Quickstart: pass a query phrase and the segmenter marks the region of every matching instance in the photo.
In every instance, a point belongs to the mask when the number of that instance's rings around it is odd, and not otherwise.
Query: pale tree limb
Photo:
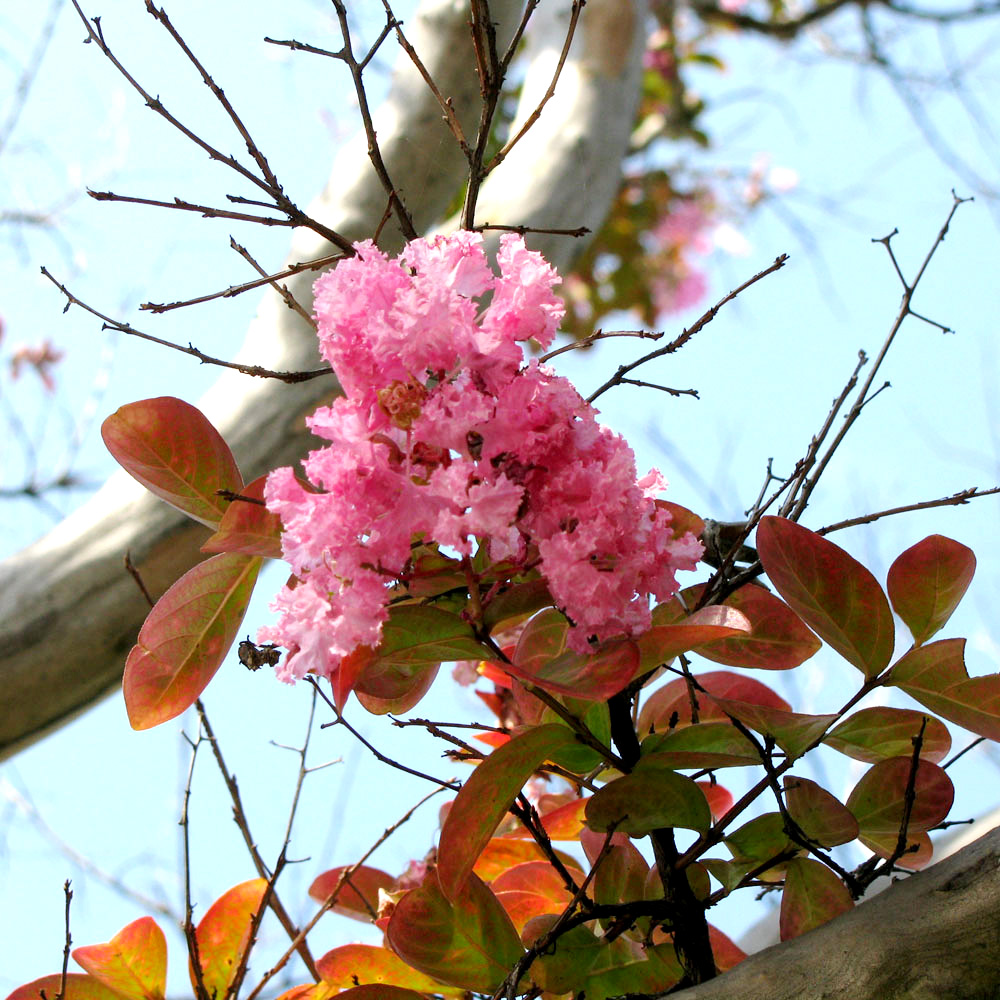
[[[795,940],[758,952],[718,979],[670,995],[672,1000],[869,1000],[984,1000],[995,997],[1000,979],[1000,907],[1000,832],[999,828],[926,871],[910,876],[843,916]]]
[[[46,537],[0,564],[0,758],[8,756],[80,713],[119,685],[124,660],[148,608],[121,564],[126,550],[155,597],[199,560],[206,530],[153,498],[124,474],[113,476],[91,500]],[[553,98],[545,105],[538,126],[526,135],[482,187],[479,221],[521,225],[584,224],[595,230],[612,203],[637,96],[646,6],[644,0],[590,0]],[[441,114],[438,102],[407,55],[401,54],[389,96],[373,117],[385,167],[422,233],[441,218],[462,181],[468,163]],[[276,466],[296,462],[311,445],[302,418],[333,393],[329,381],[317,380],[291,386],[226,372],[198,404],[231,445],[247,481]],[[467,0],[425,0],[417,16],[407,21],[407,35],[442,94],[451,99],[468,135],[479,113],[479,91],[469,46]],[[370,237],[383,215],[387,196],[369,161],[364,133],[338,152],[326,190],[309,209],[310,216],[352,240]],[[267,293],[236,360],[278,371],[317,368],[314,331],[275,292]],[[531,50],[518,121],[536,109],[552,78],[553,58],[547,46],[565,38],[554,23]],[[528,241],[563,268],[583,243],[554,234],[533,234]],[[334,247],[315,234],[296,230],[288,264],[332,254]],[[519,21],[522,4],[514,0],[490,0],[501,46]],[[287,290],[309,311],[313,273],[290,275]],[[381,245],[390,250],[402,239],[387,226]],[[561,6],[543,3],[542,12]]]

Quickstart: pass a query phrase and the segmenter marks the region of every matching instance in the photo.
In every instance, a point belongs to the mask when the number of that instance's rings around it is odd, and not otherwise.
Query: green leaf
[[[215,493],[219,490],[240,491],[243,481],[231,452],[221,436],[197,408],[175,397],[159,397],[124,405],[105,420],[102,426],[102,436],[109,451],[124,469],[154,494],[201,523],[216,528],[230,504]]]
[[[756,542],[760,559],[771,582],[796,614],[825,641],[869,678],[877,676],[888,664],[893,652],[895,631],[894,621],[886,596],[872,574],[842,549],[812,531],[784,518],[765,516],[757,528]]]
[[[523,953],[518,934],[502,906],[489,888],[474,874],[467,876],[453,902],[441,891],[436,872],[431,870],[421,886],[406,893],[397,903],[386,929],[388,944],[405,963],[435,979],[457,987],[482,993],[493,993]]]
[[[259,504],[245,501],[236,500],[229,502],[216,531],[201,547],[201,551],[208,553],[236,552],[248,555],[277,559],[282,558],[280,517]],[[239,495],[256,500],[263,500],[263,492],[267,477],[263,476],[240,488]]]
[[[909,651],[894,666],[888,679],[889,684],[899,687],[921,704],[946,719],[972,732],[1000,742],[1000,674],[969,678],[964,659],[965,638],[937,641]]]
[[[197,926],[196,935],[203,982],[209,997],[223,998],[232,982],[249,939],[252,919],[259,908],[267,886],[266,880],[258,878],[234,886],[213,903]],[[191,969],[191,981],[194,988],[197,981]]]
[[[491,631],[499,626],[502,629],[519,622],[528,616],[544,608],[551,606],[553,602],[546,583],[542,578],[511,585],[499,591],[484,608],[483,621],[485,627]]]
[[[576,774],[583,775],[597,767],[604,761],[604,755],[597,750],[580,742],[575,742],[551,755],[552,762]],[[611,735],[610,712],[606,701],[584,702],[576,703],[581,707],[586,706],[586,711],[574,712],[574,717],[579,718],[593,736],[605,746],[611,746]],[[568,726],[567,722],[547,706],[542,715],[543,722]]]
[[[472,870],[478,856],[492,836],[523,786],[539,766],[559,749],[575,743],[575,736],[568,728],[556,725],[547,725],[525,731],[494,751],[480,763],[459,792],[448,813],[441,832],[438,850],[438,874],[441,888],[448,899],[455,899]]]
[[[67,973],[63,1000],[122,1000],[122,996],[89,975],[74,973]],[[9,994],[6,1000],[39,1000],[42,993],[50,1000],[54,1000],[61,988],[62,978],[60,973],[42,977],[19,987]]]
[[[475,639],[472,626],[460,616],[429,605],[402,604],[389,608],[389,616],[383,627],[382,640],[375,653],[380,661],[397,665],[436,664],[441,662],[468,659],[478,660],[490,658],[493,653]]]
[[[790,839],[784,827],[784,821],[780,813],[772,812],[756,817],[732,833],[725,837],[725,843],[732,853],[735,861],[739,863],[750,862],[750,869],[784,855],[799,853],[801,848]],[[773,878],[779,869],[775,867],[759,877],[763,879]],[[706,867],[715,875],[715,870],[706,863]]]
[[[637,730],[640,735],[691,725],[693,712],[692,696],[697,703],[697,722],[728,721],[727,715],[712,698],[690,687],[685,678],[677,678],[657,690],[645,701],[640,712]],[[755,679],[726,671],[712,671],[694,676],[698,685],[715,698],[728,698],[790,711],[791,706],[770,688]]]
[[[781,670],[794,668],[816,653],[823,645],[816,636],[785,603],[758,584],[746,584],[725,599],[724,606],[733,608],[743,614],[749,622],[752,630],[750,634],[717,641],[699,648],[699,655],[714,662],[750,669]],[[697,598],[704,584],[693,589]]]
[[[789,757],[796,758],[802,756],[822,735],[837,718],[837,714],[813,715],[790,712],[768,706],[749,703],[732,699],[710,696],[721,709],[755,731],[773,738]]]
[[[940,535],[931,535],[903,552],[890,567],[887,579],[887,585],[893,608],[910,630],[916,645],[921,645],[943,627],[961,600],[973,578],[976,566],[976,558],[972,550],[961,543]]]
[[[842,722],[824,739],[824,743],[852,758],[870,763],[898,756],[905,756],[913,752],[913,740],[924,726],[921,756],[935,763],[945,758],[950,751],[952,742],[948,728],[937,718],[909,709],[902,709],[880,706],[860,710]]]
[[[358,867],[341,883],[341,876],[351,866],[338,866],[319,875],[310,886],[308,896],[323,904],[340,885],[337,901],[330,910],[369,923],[373,922],[379,903],[379,889],[388,891],[396,884],[396,878],[381,870],[363,865]]]
[[[419,994],[437,994],[454,997],[462,997],[462,991],[456,988],[444,986],[436,980],[408,966],[393,952],[378,946],[353,943],[336,947],[317,960],[316,967],[324,984],[335,987],[340,991],[351,992],[351,987],[375,985],[398,988],[402,991],[415,991]]]
[[[829,868],[817,861],[805,858],[797,858],[789,861],[786,866],[779,923],[781,940],[785,941],[807,932],[852,909],[854,904],[849,892],[839,877]]]
[[[536,958],[529,970],[530,979],[540,989],[547,993],[555,995],[565,994],[575,991],[600,954],[603,945],[590,929],[581,925],[559,935],[550,948]],[[560,917],[557,912],[539,916],[528,925],[523,936],[524,943],[529,945],[548,932]]]
[[[622,937],[609,946],[605,945],[596,957],[584,982],[582,991],[588,1000],[608,1000],[608,998],[636,994],[642,995],[661,994],[677,983],[683,974],[672,943],[649,946],[638,950]],[[637,959],[636,950],[642,957]]]
[[[667,762],[659,761],[655,754],[642,758],[631,773],[611,781],[600,789],[589,799],[585,812],[588,826],[595,831],[606,831],[610,828],[635,836],[645,836],[656,829],[677,827],[705,833],[711,824],[711,815],[705,796],[694,781],[675,772]]]
[[[868,837],[894,836],[899,834],[904,813],[906,792],[912,770],[912,757],[895,757],[876,764],[865,773],[850,794],[846,804],[858,821],[861,834]],[[914,791],[915,796],[907,828],[912,833],[924,832],[936,826],[946,818],[954,800],[954,788],[946,772],[937,765],[921,759],[916,772]]]
[[[790,816],[808,838],[824,847],[832,847],[851,842],[859,836],[859,824],[853,814],[834,796],[816,783],[808,779],[787,775],[783,779],[786,807]]]
[[[130,723],[135,730],[149,729],[179,715],[193,703],[214,676],[233,643],[244,617],[260,566],[260,558],[228,553],[211,557],[195,566],[170,587],[150,612],[126,661],[123,679],[123,690]]]
[[[109,943],[80,947],[73,951],[73,958],[85,971],[108,987],[129,1000],[162,1000],[166,989],[167,947],[163,932],[151,917],[144,917],[126,926]]]
[[[728,721],[701,723],[650,736],[642,741],[642,752],[644,756],[655,754],[660,761],[677,769],[700,768],[717,768],[737,766],[758,766],[761,762],[760,756],[753,744]]]
[[[613,640],[603,643],[597,652],[590,655],[580,654],[566,648],[569,626],[564,616],[555,609],[547,609],[534,616],[524,628],[519,638],[511,664],[502,664],[502,668],[513,676],[551,692],[579,699],[604,701],[622,689],[635,674],[639,660],[636,644],[629,640]]]

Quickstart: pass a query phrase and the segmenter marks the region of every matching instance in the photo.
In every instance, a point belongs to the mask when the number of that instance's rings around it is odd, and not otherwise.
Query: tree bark
[[[726,974],[699,986],[670,995],[670,1000],[995,1000],[1000,994],[1000,829],[996,829],[957,853],[921,873],[906,878],[854,910],[801,937],[754,954]]]
[[[0,565],[0,760],[81,713],[119,684],[124,660],[149,609],[122,565],[127,551],[155,597],[198,561],[206,530],[159,501],[123,473],[113,476],[86,505],[45,537]],[[618,180],[635,106],[643,42],[645,0],[590,0],[554,101],[543,112],[540,125],[489,179],[482,192],[480,220],[517,224],[596,228],[606,215]],[[465,176],[466,162],[443,122],[440,109],[407,57],[401,53],[390,93],[375,122],[386,166],[422,232],[441,218]],[[247,482],[274,467],[297,462],[310,445],[302,418],[337,391],[333,380],[316,379],[294,387],[226,372],[199,404],[231,445]],[[426,0],[405,30],[444,95],[452,98],[470,137],[478,120],[479,90],[470,47],[467,0]],[[339,152],[324,193],[311,207],[311,214],[352,240],[370,237],[385,209],[386,197],[371,168],[363,135]],[[317,361],[314,332],[274,294],[268,293],[248,331],[238,359],[277,370],[315,368]],[[522,107],[534,108],[549,82],[558,23],[553,21],[531,41],[533,60],[523,90]],[[519,0],[490,0],[502,43],[510,35],[523,6]],[[331,253],[333,247],[311,234],[298,231],[288,261],[299,261]],[[564,268],[575,249],[565,238],[535,237],[531,242]],[[310,309],[313,274],[303,273],[286,282],[300,302]],[[541,6],[564,16],[569,4],[550,2]],[[392,250],[393,235],[387,232],[382,246]]]

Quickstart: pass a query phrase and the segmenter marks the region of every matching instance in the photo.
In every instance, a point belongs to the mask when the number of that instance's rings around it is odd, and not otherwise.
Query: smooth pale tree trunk
[[[122,562],[127,550],[154,597],[200,560],[206,530],[158,501],[123,473],[115,476],[84,506],[45,537],[0,565],[0,760],[82,712],[119,685],[124,661],[148,609]],[[566,228],[600,226],[616,188],[636,104],[644,38],[645,0],[589,0],[555,98],[544,109],[540,124],[484,184],[478,221]],[[377,113],[376,127],[383,158],[420,231],[429,231],[442,217],[465,177],[466,162],[443,122],[439,106],[406,55],[400,54],[389,96]],[[247,482],[277,466],[295,463],[311,446],[302,418],[337,390],[333,379],[317,379],[295,386],[226,372],[199,404],[231,445]],[[467,0],[426,0],[404,29],[442,92],[452,99],[471,138],[479,118],[479,88],[470,41]],[[363,134],[338,152],[326,190],[310,208],[313,215],[351,240],[370,237],[385,210],[386,196],[371,167]],[[276,370],[308,369],[318,366],[314,333],[278,296],[268,293],[249,329],[238,360]],[[518,118],[525,118],[547,89],[564,36],[569,2],[548,0],[529,40],[527,74]],[[523,12],[520,0],[491,0],[490,9],[503,45]],[[326,255],[334,248],[311,233],[299,230],[288,257],[289,263]],[[541,236],[530,241],[562,269],[578,248],[568,239]],[[314,274],[305,272],[286,282],[308,310]],[[392,233],[387,229],[382,244],[392,250]]]

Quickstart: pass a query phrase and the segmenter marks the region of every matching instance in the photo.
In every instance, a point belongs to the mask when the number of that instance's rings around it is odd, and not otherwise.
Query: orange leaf
[[[163,932],[151,917],[143,917],[122,929],[109,943],[80,947],[73,951],[73,959],[92,976],[114,991],[131,1000],[160,1000],[164,996],[166,985],[167,955],[166,941]]]
[[[239,500],[229,502],[216,531],[201,547],[201,551],[208,553],[237,552],[249,555],[280,559],[282,555],[280,536],[281,532],[281,522],[279,516],[260,504]],[[267,477],[263,476],[240,488],[239,494],[250,499],[263,500],[264,487]]]

